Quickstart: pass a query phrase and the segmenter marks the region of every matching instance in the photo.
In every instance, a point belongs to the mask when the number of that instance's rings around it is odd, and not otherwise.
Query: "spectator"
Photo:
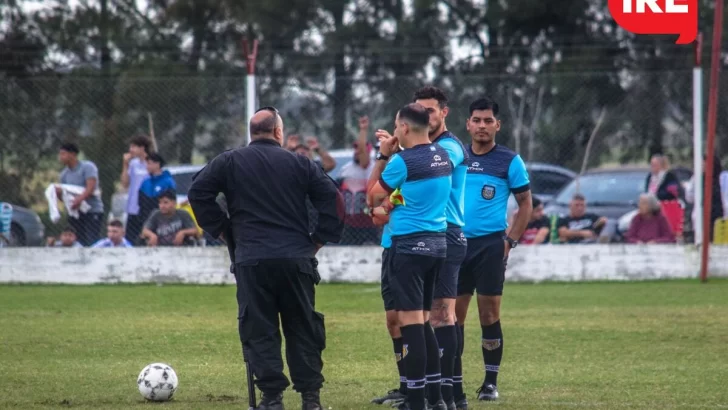
[[[628,243],[675,243],[676,239],[675,235],[667,219],[662,212],[660,203],[654,194],[640,194],[638,214],[632,220],[628,231],[625,235],[625,238]]]
[[[671,200],[676,200],[680,199],[680,180],[669,169],[669,162],[666,156],[658,154],[652,156],[650,163],[650,172],[647,176],[645,184],[645,192],[655,195],[660,201]]]
[[[367,182],[375,163],[371,159],[372,145],[367,140],[369,121],[368,117],[360,117],[359,122],[359,135],[357,140],[354,144],[355,151],[353,160],[343,166],[339,178],[339,185],[345,200],[345,210],[346,214],[345,227],[342,237],[341,244],[358,245],[369,243],[376,244],[379,239],[379,230],[374,224],[371,218],[367,213],[366,194]]]
[[[68,226],[61,232],[59,240],[57,240],[53,237],[49,237],[47,240],[47,247],[83,247],[83,245],[78,242],[76,232],[72,227]]]
[[[78,212],[78,217],[69,214],[68,222],[76,232],[80,243],[87,247],[99,239],[104,209],[98,186],[98,168],[93,162],[85,160],[81,162],[78,158],[79,150],[78,146],[72,143],[63,143],[59,151],[59,161],[65,166],[60,175],[60,184],[83,187],[83,192],[75,197],[70,206],[73,211]],[[64,194],[62,187],[56,187],[57,196],[61,198]],[[85,213],[81,208],[84,202],[90,207]]]
[[[722,167],[717,157],[714,159],[713,170],[711,208],[710,231],[710,240],[713,241],[714,235],[714,229],[715,221],[722,218],[725,214],[724,209],[721,190],[721,184],[720,177],[722,173]],[[695,180],[693,176],[689,182],[686,197],[689,202],[694,203],[695,199]],[[702,209],[698,209],[697,207],[693,207],[692,220],[695,227],[696,215],[697,212],[702,212]],[[705,180],[706,154],[703,157],[703,186]]]
[[[548,217],[544,215],[544,207],[542,202],[534,196],[532,196],[532,205],[533,209],[531,215],[530,220],[524,232],[519,241],[520,244],[543,244],[547,242],[550,231],[550,221]],[[517,212],[516,210],[514,217]]]
[[[607,219],[592,213],[587,213],[586,198],[580,194],[575,194],[570,203],[570,212],[568,216],[559,220],[557,226],[560,241],[572,244],[583,243],[595,243],[599,233],[606,224]]]
[[[123,224],[118,220],[111,220],[107,226],[107,237],[100,240],[91,246],[91,248],[114,248],[118,247],[123,248],[131,248],[132,244],[125,238],[125,232]]]
[[[299,154],[305,156],[317,163],[325,172],[329,172],[335,168],[336,164],[335,160],[324,148],[320,146],[316,137],[307,137],[305,144],[298,144],[291,150]],[[314,160],[314,153],[319,157]]]
[[[161,246],[173,246],[194,245],[195,241],[199,234],[198,230],[189,213],[176,207],[176,193],[170,189],[162,193],[159,197],[159,209],[154,211],[146,222],[142,232],[142,237],[147,240],[147,245],[152,247]]]
[[[136,244],[139,238],[144,221],[140,215],[139,194],[140,188],[143,182],[149,175],[146,162],[148,154],[150,153],[151,141],[146,135],[137,135],[130,140],[128,152],[123,155],[123,166],[120,179],[121,185],[128,191],[126,210],[127,215],[126,230],[126,237],[132,244]]]
[[[140,209],[139,216],[143,221],[147,221],[153,210],[158,209],[159,201],[159,195],[168,190],[176,190],[176,184],[170,173],[162,168],[167,164],[162,156],[157,153],[153,153],[148,155],[146,164],[149,175],[142,183],[139,190],[139,199]]]

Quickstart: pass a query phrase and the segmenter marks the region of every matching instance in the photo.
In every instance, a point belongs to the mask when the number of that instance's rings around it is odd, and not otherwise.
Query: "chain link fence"
[[[75,142],[81,150],[81,158],[93,161],[98,168],[105,214],[123,218],[126,194],[120,184],[123,154],[127,152],[129,138],[140,133],[154,135],[158,152],[165,158],[177,184],[177,194],[185,194],[194,171],[223,150],[244,144],[246,135],[245,77],[141,77],[130,72],[112,79],[78,76],[50,78],[0,79],[0,201],[31,208],[41,216],[48,235],[59,235],[64,222],[50,223],[44,189],[57,181],[62,166],[58,161],[58,146],[65,141]],[[611,188],[595,191],[607,203],[610,189],[619,190],[625,210],[634,209],[639,192],[643,192],[650,154],[665,153],[682,182],[687,183],[692,173],[692,90],[690,70],[622,74],[591,72],[516,76],[494,75],[442,75],[433,84],[443,89],[450,99],[447,126],[466,144],[471,140],[465,128],[470,102],[486,94],[499,102],[502,128],[496,140],[520,153],[529,166],[534,194],[550,200],[581,171],[612,166],[633,170],[628,179],[595,180],[595,184],[605,184]],[[286,135],[298,135],[298,142],[291,147],[320,160],[345,192],[350,221],[342,244],[377,244],[380,232],[360,216],[366,207],[363,189],[365,178],[342,178],[342,171],[352,166],[359,117],[368,116],[367,140],[374,144],[374,131],[379,128],[391,130],[396,109],[411,101],[414,91],[426,82],[419,78],[352,78],[335,84],[347,87],[342,91],[327,83],[317,87],[304,79],[271,79],[259,75],[257,92],[260,105],[276,105],[284,117]],[[728,82],[722,84],[717,140],[719,159],[724,160],[728,147]],[[578,189],[585,190],[590,184],[587,178]],[[630,184],[630,190],[620,189],[622,182]]]

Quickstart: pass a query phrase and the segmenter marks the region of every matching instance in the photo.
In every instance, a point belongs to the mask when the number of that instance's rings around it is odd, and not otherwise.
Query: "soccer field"
[[[475,305],[466,328],[464,372],[471,408],[555,409],[560,408],[642,408],[647,409],[728,408],[728,280],[714,280],[706,285],[693,281],[569,284],[507,284],[502,312],[505,352],[499,380],[501,402],[488,404],[473,400],[484,375]],[[237,333],[236,308],[233,286],[118,286],[0,286],[0,408],[56,408],[119,409],[159,407],[184,409],[247,408],[243,362]],[[322,393],[323,405],[333,409],[365,409],[388,408],[369,404],[370,399],[394,387],[397,381],[391,343],[385,328],[378,285],[329,284],[317,287],[317,309],[325,314],[328,339],[324,354],[326,383]],[[171,364],[177,372],[181,383],[173,401],[162,405],[145,403],[136,389],[136,376],[146,364],[159,361]],[[286,408],[300,408],[300,396],[290,389],[286,391]]]

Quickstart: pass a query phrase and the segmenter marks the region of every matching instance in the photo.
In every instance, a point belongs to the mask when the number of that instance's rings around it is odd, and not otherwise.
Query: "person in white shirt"
[[[126,238],[133,244],[137,244],[144,222],[144,217],[140,216],[139,195],[139,191],[142,183],[149,175],[147,168],[146,160],[151,148],[151,139],[145,135],[138,135],[130,139],[128,152],[123,155],[123,166],[120,179],[122,187],[128,190],[126,210],[127,215],[126,230]]]
[[[125,231],[122,223],[117,220],[111,220],[107,226],[107,237],[98,241],[91,246],[91,248],[112,248],[116,247],[127,248],[131,248],[132,244],[124,237]]]
[[[379,243],[379,228],[375,226],[367,210],[366,198],[367,194],[367,182],[376,162],[371,159],[372,144],[367,141],[367,136],[369,125],[369,119],[362,116],[359,120],[359,137],[354,143],[355,152],[353,160],[342,167],[338,180],[340,190],[344,197],[346,214],[345,227],[340,244],[353,245],[360,245],[369,243],[375,245]]]

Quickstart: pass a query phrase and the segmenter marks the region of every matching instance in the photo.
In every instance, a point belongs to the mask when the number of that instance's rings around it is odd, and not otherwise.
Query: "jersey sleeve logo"
[[[493,199],[495,195],[496,189],[494,186],[488,185],[484,185],[481,192],[482,197],[487,200],[491,200]]]

